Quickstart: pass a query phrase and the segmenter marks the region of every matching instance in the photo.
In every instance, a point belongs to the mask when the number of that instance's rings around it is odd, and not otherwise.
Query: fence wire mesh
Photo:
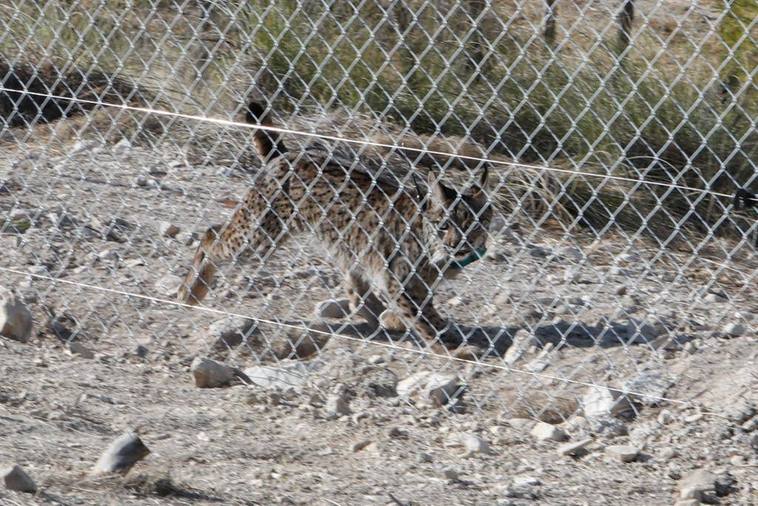
[[[164,371],[168,381],[189,383],[188,369],[194,357],[212,358],[236,368],[235,380],[272,393],[268,409],[300,409],[358,421],[344,402],[380,421],[382,409],[407,409],[426,426],[481,433],[483,424],[530,418],[558,426],[571,437],[617,438],[672,409],[723,416],[746,435],[755,428],[756,212],[730,198],[739,190],[755,190],[758,103],[756,2],[752,1],[513,0],[281,1],[8,1],[0,5],[0,258],[7,335],[40,346],[34,366],[48,367],[53,379],[74,361],[69,387],[79,397],[87,383],[107,371]],[[153,403],[173,406],[165,413],[125,403],[125,424],[180,424],[182,410],[160,391]],[[24,374],[23,352],[6,341],[5,377]],[[52,405],[45,419],[62,433],[72,410]],[[102,379],[106,392],[132,392],[131,385]],[[12,387],[0,405],[20,406],[25,398]],[[52,449],[41,444],[29,446],[54,460],[64,443]],[[81,426],[77,430],[103,436],[121,425],[110,423],[110,429]],[[494,495],[527,494],[512,483]],[[735,489],[733,499],[750,498],[750,484]],[[24,329],[24,306],[32,312],[35,327]],[[24,451],[0,449],[0,457],[11,459]],[[227,500],[246,490],[231,483]]]

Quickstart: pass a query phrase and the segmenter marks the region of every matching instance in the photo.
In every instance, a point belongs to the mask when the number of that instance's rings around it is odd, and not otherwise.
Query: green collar
[[[480,247],[468,255],[463,259],[459,261],[455,261],[451,262],[450,267],[457,269],[462,269],[468,265],[482,258],[486,252],[486,247]]]

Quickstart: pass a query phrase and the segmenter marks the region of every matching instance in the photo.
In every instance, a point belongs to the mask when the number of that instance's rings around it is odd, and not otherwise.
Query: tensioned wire
[[[416,147],[358,139],[265,125],[259,125],[212,117],[175,112],[159,109],[122,104],[22,90],[7,88],[0,85],[0,91],[23,95],[23,94],[52,99],[113,108],[143,113],[191,120],[231,127],[247,128],[294,135],[367,146],[395,149],[454,158],[471,161],[537,171],[546,171],[641,184],[673,188],[681,190],[723,197],[733,199],[734,195],[727,194],[710,190],[671,183],[635,178],[567,169],[486,158]]]

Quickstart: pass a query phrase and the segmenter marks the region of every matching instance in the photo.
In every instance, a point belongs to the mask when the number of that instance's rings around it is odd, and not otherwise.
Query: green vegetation
[[[341,108],[389,121],[421,134],[469,136],[492,152],[530,162],[676,183],[730,193],[753,178],[758,139],[752,120],[758,116],[755,81],[744,83],[756,60],[755,38],[745,34],[746,21],[758,11],[756,0],[735,0],[720,26],[722,39],[736,49],[721,74],[731,76],[722,84],[717,70],[726,56],[720,41],[705,37],[696,45],[698,26],[685,35],[682,29],[669,30],[654,17],[632,29],[632,43],[621,66],[617,64],[615,22],[611,16],[578,23],[562,10],[557,13],[558,36],[550,48],[540,33],[541,13],[522,23],[525,13],[508,2],[497,2],[490,12],[474,1],[409,0],[382,7],[369,1],[357,8],[343,2],[264,1],[197,2],[180,14],[167,7],[173,2],[160,2],[156,12],[148,0],[121,0],[117,2],[51,2],[39,13],[34,1],[0,9],[0,15],[16,37],[1,39],[0,54],[10,58],[22,43],[23,57],[52,59],[85,68],[94,65],[106,72],[118,72],[156,91],[158,98],[186,111],[226,115],[237,107],[252,82],[282,109],[295,112],[313,106]],[[610,219],[635,224],[644,218],[668,231],[677,227],[678,217],[688,216],[688,223],[702,229],[722,212],[714,200],[649,186],[628,194],[633,185],[558,176],[556,201],[562,208],[600,225]],[[570,39],[562,39],[561,24],[572,28]],[[723,91],[725,85],[739,92],[734,99]],[[662,194],[666,194],[665,206],[657,205]],[[632,210],[630,199],[641,212],[642,217]],[[689,212],[695,200],[698,213]],[[614,28],[597,36],[609,24]]]

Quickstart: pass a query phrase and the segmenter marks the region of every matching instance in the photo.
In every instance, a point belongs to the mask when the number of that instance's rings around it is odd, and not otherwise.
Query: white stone
[[[630,392],[630,397],[635,401],[648,406],[656,406],[662,402],[661,398],[664,397],[667,391],[674,383],[673,378],[663,371],[655,370],[648,370],[641,373],[624,383],[623,390]]]
[[[0,286],[0,335],[12,339],[22,342],[28,342],[31,336],[33,325],[32,314],[24,304],[9,290]]]
[[[36,485],[30,476],[18,465],[12,465],[12,466],[0,468],[0,479],[6,488],[13,491],[31,493],[35,493],[37,489]]]
[[[609,415],[615,416],[633,408],[627,398],[622,398],[620,392],[603,388],[595,387],[591,387],[585,394],[582,399],[582,408],[585,416],[589,418],[596,417],[601,417]]]
[[[216,361],[200,357],[196,357],[193,361],[190,368],[193,375],[196,386],[200,388],[215,388],[227,385],[231,382],[235,375],[235,370],[231,367]]]
[[[586,438],[573,442],[569,442],[559,446],[556,452],[560,455],[567,456],[573,456],[583,452],[589,444],[593,442],[593,438]]]
[[[722,330],[725,335],[732,337],[737,337],[741,336],[747,332],[746,327],[740,323],[733,322],[725,325]]]
[[[679,482],[680,499],[694,499],[700,501],[706,498],[707,494],[715,490],[715,483],[717,478],[714,474],[702,469],[697,469],[682,477]]]
[[[628,463],[636,460],[639,455],[639,450],[633,446],[625,445],[613,445],[605,448],[605,453],[610,457],[623,463]]]
[[[430,402],[436,406],[440,406],[446,404],[454,397],[462,392],[463,386],[462,382],[458,376],[451,374],[445,374],[433,373],[426,371],[421,371],[397,383],[396,390],[400,397],[410,398],[414,397],[423,401]]]
[[[508,425],[517,430],[525,431],[527,430],[531,430],[536,423],[534,420],[526,418],[511,418],[506,421]]]
[[[533,437],[539,441],[564,441],[569,438],[564,431],[559,427],[543,422],[538,422],[532,429],[530,433]]]
[[[483,454],[488,455],[492,453],[490,446],[485,440],[474,434],[469,433],[465,433],[460,435],[460,442],[465,449],[464,457],[470,457],[479,454]]]
[[[250,338],[255,332],[257,328],[256,321],[241,317],[230,317],[214,321],[200,337],[204,340],[210,338],[213,342],[213,348],[217,350],[224,350],[238,346],[242,344]]]
[[[281,361],[278,366],[274,367],[268,366],[256,366],[244,369],[244,375],[255,385],[270,390],[278,390],[285,391],[289,390],[300,391],[306,384],[310,368],[306,365],[300,362],[294,361]]]
[[[350,410],[348,402],[344,395],[332,394],[327,399],[324,408],[328,418],[336,418],[350,414]]]
[[[667,425],[674,421],[674,415],[667,409],[662,409],[660,413],[658,413],[658,422],[662,425]]]

